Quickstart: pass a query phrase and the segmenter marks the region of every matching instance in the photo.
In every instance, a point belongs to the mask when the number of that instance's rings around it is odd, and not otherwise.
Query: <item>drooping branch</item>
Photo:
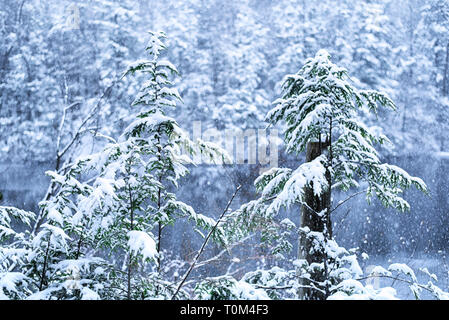
[[[398,281],[409,284],[410,285],[415,285],[433,294],[435,292],[434,291],[427,287],[421,284],[409,280],[403,279],[398,276],[394,277],[395,276],[383,275],[369,275],[369,276],[358,278],[354,280],[360,281],[369,279],[374,278],[384,278],[391,279],[395,281]]]

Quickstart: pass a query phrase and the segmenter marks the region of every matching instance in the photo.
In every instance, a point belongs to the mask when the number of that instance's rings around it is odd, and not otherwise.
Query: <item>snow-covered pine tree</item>
[[[26,263],[27,257],[30,252],[26,247],[29,233],[23,232],[17,232],[12,224],[21,223],[26,226],[30,227],[32,222],[35,217],[34,213],[11,207],[0,206],[0,300],[17,299],[22,299],[28,296],[32,289],[31,280],[20,266]]]
[[[34,281],[35,291],[29,298],[50,300],[51,299],[99,299],[103,293],[104,269],[110,267],[110,264],[100,257],[96,248],[97,235],[101,221],[101,216],[90,213],[100,206],[104,194],[88,183],[80,182],[78,176],[95,168],[88,166],[93,159],[92,157],[83,157],[74,162],[64,175],[50,171],[46,173],[52,178],[51,183],[57,187],[57,194],[40,203],[41,211],[44,215],[45,221],[41,226],[37,234],[32,233],[28,247],[31,252],[28,256],[28,263],[23,267]]]
[[[114,171],[107,174],[117,179],[116,170],[124,170],[123,187],[114,188],[125,192],[118,196],[126,205],[121,209],[122,215],[128,218],[124,221],[120,218],[113,230],[123,230],[114,236],[120,238],[120,234],[126,235],[127,241],[120,246],[128,252],[127,265],[127,298],[145,298],[149,296],[165,296],[168,284],[164,282],[162,273],[163,253],[162,247],[163,231],[167,226],[172,224],[180,217],[187,217],[195,221],[197,226],[208,229],[215,225],[213,220],[195,212],[189,205],[176,200],[175,194],[170,191],[171,186],[177,187],[177,180],[189,172],[185,166],[194,162],[181,152],[185,151],[190,154],[199,153],[207,155],[211,160],[220,161],[224,154],[219,148],[203,142],[192,142],[180,128],[174,119],[166,115],[170,108],[174,108],[181,99],[176,89],[171,88],[170,75],[179,73],[170,62],[160,59],[161,52],[166,49],[163,40],[166,36],[162,33],[151,33],[151,37],[147,50],[150,60],[141,61],[130,67],[126,74],[142,73],[148,77],[133,105],[137,112],[135,119],[124,131],[120,148],[109,159],[113,165],[108,163],[105,171]],[[132,292],[132,275],[137,269],[139,256],[145,259],[151,258],[155,261],[156,269],[151,278],[147,275],[136,292]]]
[[[166,115],[170,108],[174,108],[181,99],[176,90],[171,87],[170,77],[178,72],[171,63],[159,57],[166,48],[163,42],[165,35],[161,33],[150,33],[151,37],[147,49],[149,60],[141,61],[130,66],[125,75],[141,72],[147,79],[133,104],[134,119],[117,141],[112,138],[104,136],[110,143],[99,153],[79,158],[65,175],[49,172],[54,182],[60,185],[59,194],[43,204],[47,221],[33,241],[41,251],[40,272],[43,280],[39,290],[53,291],[65,286],[66,280],[61,274],[60,266],[71,269],[84,270],[85,274],[78,274],[78,281],[90,284],[81,288],[88,288],[87,297],[138,299],[167,297],[175,288],[165,276],[163,269],[163,230],[181,217],[194,221],[195,227],[210,230],[216,224],[213,219],[197,213],[191,206],[177,200],[172,190],[180,178],[188,173],[186,166],[194,163],[189,155],[200,154],[215,162],[229,161],[225,152],[215,145],[201,141],[191,141],[174,119]],[[107,264],[92,253],[101,253],[111,259],[112,264]],[[92,177],[82,184],[76,177],[83,174]],[[221,229],[217,228],[213,235],[216,240],[222,239]],[[76,298],[83,298],[83,293],[78,291]],[[43,297],[42,293],[34,297]],[[95,281],[101,278],[101,283]],[[49,275],[55,276],[50,280]]]
[[[28,299],[98,299],[105,296],[103,288],[107,282],[104,270],[111,268],[110,263],[98,256],[99,250],[97,244],[102,215],[94,214],[101,204],[104,197],[105,191],[98,188],[95,184],[83,183],[78,180],[79,175],[95,168],[94,156],[81,158],[74,162],[64,175],[60,175],[55,172],[47,172],[51,177],[53,184],[58,186],[58,192],[48,200],[40,202],[41,210],[45,219],[37,233],[33,232],[30,224],[36,218],[33,213],[10,207],[0,207],[0,234],[1,238],[0,255],[1,266],[0,271],[0,294],[1,298]],[[14,222],[14,227],[25,229],[24,233],[15,231],[10,222]],[[16,286],[21,286],[19,291]]]
[[[261,175],[255,182],[256,189],[261,193],[262,197],[243,206],[234,214],[234,222],[229,223],[228,229],[237,237],[241,237],[251,230],[261,230],[264,239],[276,240],[275,253],[293,248],[279,230],[279,226],[292,230],[294,226],[291,221],[276,223],[274,219],[282,207],[290,207],[294,204],[302,204],[299,250],[298,275],[301,280],[299,297],[309,299],[322,299],[329,296],[332,284],[329,276],[332,272],[329,268],[337,265],[329,258],[337,256],[329,248],[336,249],[329,244],[332,239],[332,214],[345,202],[360,193],[365,193],[369,202],[375,195],[385,206],[404,211],[409,210],[409,204],[401,196],[402,190],[413,186],[426,193],[427,187],[421,179],[411,176],[396,166],[381,162],[374,145],[390,143],[377,127],[368,128],[360,118],[360,111],[368,111],[376,113],[380,106],[395,110],[395,105],[389,97],[379,92],[368,90],[358,90],[352,85],[346,70],[337,66],[330,61],[330,55],[324,50],[320,50],[314,58],[308,59],[298,73],[286,76],[283,82],[282,97],[274,101],[275,107],[266,115],[266,120],[272,124],[283,122],[286,127],[284,138],[287,152],[300,153],[306,151],[307,162],[295,169],[283,168],[274,168]],[[362,188],[334,207],[331,198],[331,190],[339,189],[345,192],[355,188]],[[305,271],[306,279],[302,276]]]

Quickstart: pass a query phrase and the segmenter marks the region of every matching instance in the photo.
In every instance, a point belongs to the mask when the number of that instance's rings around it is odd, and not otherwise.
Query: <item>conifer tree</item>
[[[50,199],[41,203],[45,219],[40,231],[31,239],[32,254],[29,259],[29,273],[34,276],[37,292],[31,297],[47,299],[59,298],[92,299],[104,298],[111,299],[141,299],[167,296],[174,288],[165,276],[163,270],[163,230],[183,217],[194,222],[195,228],[211,230],[215,223],[213,219],[195,212],[192,207],[176,199],[173,189],[178,186],[178,180],[188,173],[187,165],[195,164],[191,157],[198,154],[216,162],[223,162],[227,156],[218,146],[201,141],[191,141],[188,136],[178,125],[175,119],[166,115],[170,108],[175,108],[181,99],[176,89],[172,88],[170,78],[178,72],[173,65],[160,57],[165,48],[163,33],[152,33],[147,48],[149,59],[132,64],[124,75],[141,73],[147,78],[132,106],[134,119],[118,139],[97,134],[109,142],[100,152],[78,158],[64,174],[48,172],[53,182],[59,186],[57,194]],[[212,235],[218,242],[222,239],[220,227]]]
[[[32,289],[31,284],[31,280],[23,271],[19,266],[26,263],[27,257],[29,251],[26,246],[29,233],[25,232],[18,232],[14,229],[13,224],[20,222],[24,225],[30,227],[32,222],[35,217],[34,213],[22,210],[12,207],[0,206],[0,296],[0,300],[17,299],[23,299],[29,295]]]
[[[376,114],[379,107],[395,110],[394,102],[385,94],[370,90],[359,90],[352,85],[346,70],[337,66],[330,61],[330,55],[324,50],[320,50],[314,58],[308,59],[303,67],[296,73],[285,77],[282,88],[282,96],[274,102],[275,106],[266,116],[266,120],[272,124],[283,123],[285,127],[284,139],[287,152],[298,154],[306,150],[308,161],[295,169],[283,168],[274,168],[261,175],[255,182],[256,189],[261,193],[261,198],[245,205],[235,213],[235,220],[240,222],[247,220],[246,227],[255,230],[262,221],[266,239],[274,239],[280,243],[276,250],[293,248],[276,231],[274,219],[282,207],[289,207],[295,204],[302,204],[299,249],[298,258],[302,261],[299,268],[300,288],[307,288],[299,294],[302,298],[313,299],[322,299],[329,296],[331,284],[329,278],[331,264],[335,264],[336,253],[330,253],[329,241],[333,240],[331,215],[340,207],[341,203],[333,205],[331,191],[338,189],[345,192],[355,189],[363,189],[349,196],[343,203],[360,193],[365,193],[368,202],[375,196],[386,206],[402,211],[409,210],[410,206],[401,196],[402,191],[413,186],[426,193],[427,187],[421,179],[411,176],[399,167],[381,162],[380,157],[373,145],[391,143],[376,127],[370,128],[363,123],[360,118],[361,111],[369,111]],[[310,275],[305,281],[301,276],[304,272]]]

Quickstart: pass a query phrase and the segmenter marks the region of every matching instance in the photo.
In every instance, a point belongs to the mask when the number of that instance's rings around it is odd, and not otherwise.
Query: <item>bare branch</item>
[[[70,142],[60,151],[59,147],[63,127],[65,120],[66,115],[66,111],[80,103],[81,102],[76,102],[68,106],[64,110],[63,119],[61,119],[59,130],[57,146],[56,160],[56,164],[55,171],[58,172],[60,171],[60,162],[62,158],[68,151],[77,140],[81,134],[84,127],[88,122],[95,114],[101,105],[101,103],[105,97],[109,96],[110,93],[113,87],[117,82],[116,79],[103,93],[100,97],[96,105],[91,109],[89,113],[84,119],[78,128],[75,134],[72,138]],[[34,226],[32,231],[32,235],[36,233],[43,221],[43,210],[40,210]],[[51,182],[44,198],[45,201],[49,200],[52,195],[55,184]]]
[[[353,194],[344,200],[338,203],[338,205],[331,210],[329,214],[331,214],[335,211],[342,205],[356,196],[366,192],[368,190],[366,189],[363,190]]]
[[[101,103],[105,97],[109,95],[113,87],[116,83],[118,81],[114,81],[103,93],[99,99],[97,104],[91,109],[78,128],[76,132],[70,141],[58,155],[60,157],[62,157],[70,148],[77,140],[81,134],[84,127],[88,122],[96,113],[101,105]]]
[[[250,234],[239,241],[233,244],[227,248],[223,250],[213,257],[206,260],[201,261],[196,264],[195,269],[203,266],[210,263],[217,261],[225,254],[229,252],[229,250],[243,243],[249,239],[255,236],[255,234]]]
[[[241,188],[241,185],[239,185],[232,196],[223,212],[211,230],[208,234],[203,243],[194,260],[190,266],[176,290],[171,299],[174,300],[193,269],[195,266],[200,256],[204,250],[210,238],[215,231],[218,226],[221,222],[224,216],[227,212],[233,200],[238,192]]]
[[[67,113],[68,110],[82,103],[78,101],[79,102],[75,102],[68,106],[64,107],[63,114],[63,115],[60,122],[57,139],[56,146],[56,151],[57,156],[59,154],[60,144],[61,141],[63,128],[64,126]]]

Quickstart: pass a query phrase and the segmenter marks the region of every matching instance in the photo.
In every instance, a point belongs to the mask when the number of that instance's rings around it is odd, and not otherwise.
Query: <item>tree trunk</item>
[[[327,216],[321,217],[317,214],[328,208],[330,201],[330,191],[325,191],[319,196],[315,195],[312,187],[306,187],[304,191],[304,200],[306,205],[302,205],[300,224],[302,228],[308,227],[311,231],[326,233],[327,237],[331,232],[330,220]],[[313,263],[324,263],[326,259],[324,252],[311,252],[312,246],[312,241],[301,234],[299,240],[298,255],[299,259],[303,259],[307,261],[309,265]],[[326,298],[325,294],[312,288],[303,288],[299,288],[299,295],[301,299],[310,300],[321,300]],[[309,142],[306,152],[306,162],[310,162],[318,157],[322,154],[322,149],[323,145],[319,142]],[[301,286],[309,286],[316,281],[321,282],[325,279],[325,272],[318,272],[311,274],[311,281],[299,279]]]
[[[131,300],[132,295],[131,290],[132,292],[132,283],[131,285],[132,275],[133,259],[133,255],[130,251],[128,258],[127,287],[127,300]],[[132,195],[131,187],[129,185],[129,190],[130,210],[130,231],[134,231],[134,203]]]
[[[443,89],[443,94],[444,96],[448,96],[449,94],[449,83],[448,79],[449,65],[449,42],[446,47],[446,58],[444,70]]]

